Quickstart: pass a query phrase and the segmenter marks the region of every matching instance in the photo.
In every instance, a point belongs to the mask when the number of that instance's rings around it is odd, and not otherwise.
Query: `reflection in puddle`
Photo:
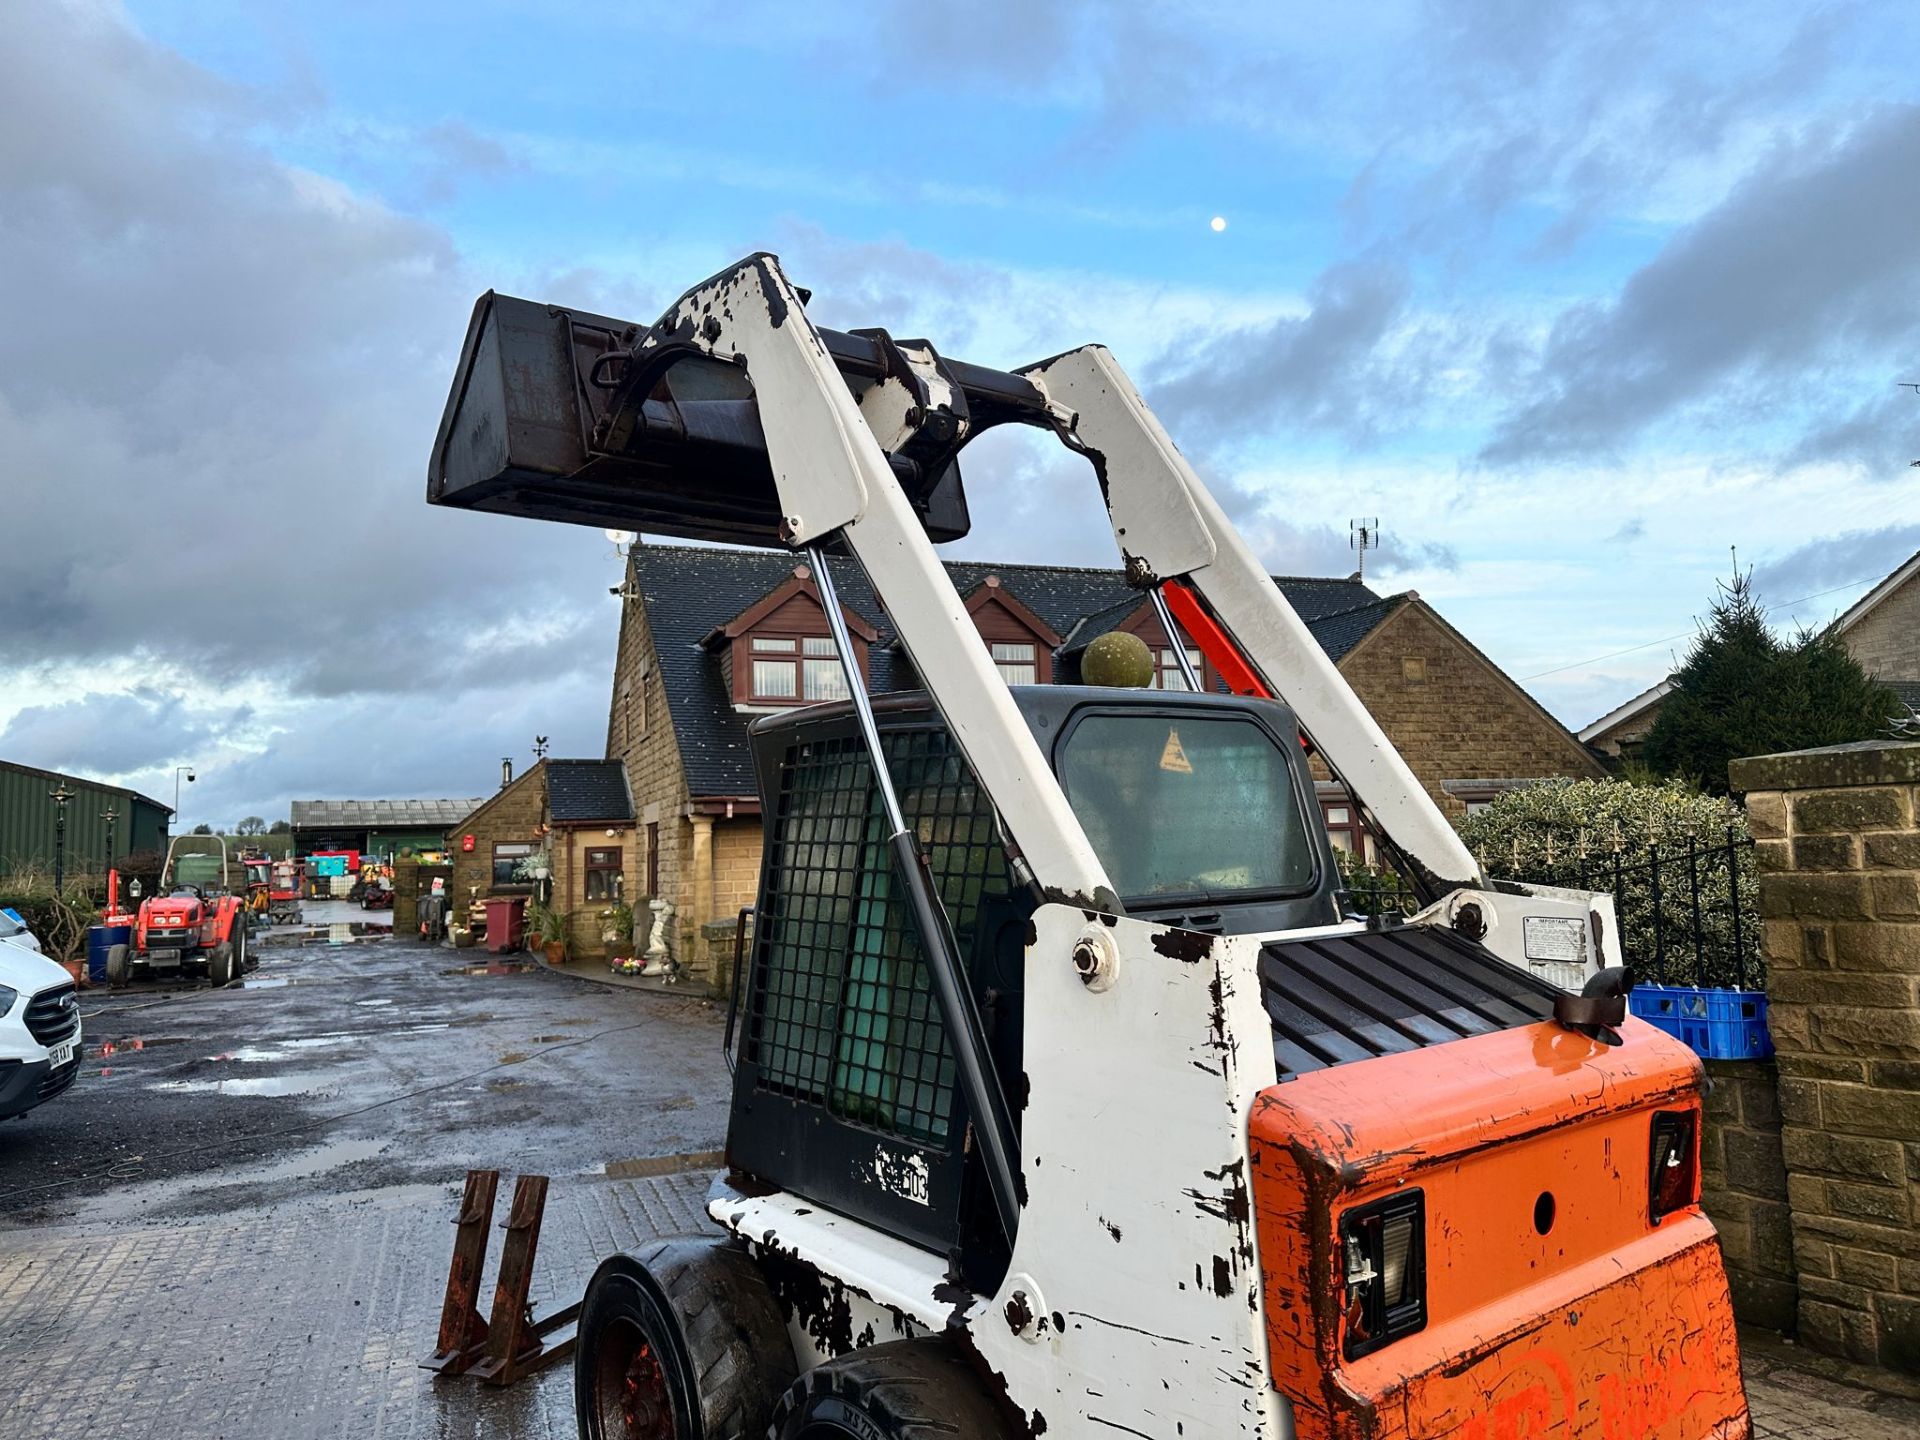
[[[443,970],[442,974],[453,976],[502,976],[528,973],[537,967],[531,962],[525,961],[498,961],[490,963],[470,965]]]
[[[326,925],[314,925],[295,927],[275,932],[275,940],[284,938],[303,945],[325,944],[329,945],[350,944],[391,938],[393,932],[391,923],[353,922],[339,922]]]
[[[270,1076],[183,1080],[156,1082],[148,1088],[171,1093],[212,1093],[246,1096],[284,1096],[333,1092],[343,1083],[342,1077],[316,1072],[296,1072]]]
[[[143,1051],[147,1049],[183,1043],[187,1037],[179,1036],[148,1037],[106,1041],[87,1047],[91,1054],[100,1058]]]

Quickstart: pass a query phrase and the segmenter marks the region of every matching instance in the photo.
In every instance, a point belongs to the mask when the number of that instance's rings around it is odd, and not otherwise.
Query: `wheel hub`
[[[642,1338],[623,1378],[619,1402],[626,1440],[677,1440],[671,1399],[665,1374],[651,1343]]]

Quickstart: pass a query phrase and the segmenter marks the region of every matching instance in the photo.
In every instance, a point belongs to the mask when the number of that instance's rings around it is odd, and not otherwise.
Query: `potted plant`
[[[559,965],[564,961],[566,954],[567,919],[564,913],[550,906],[536,902],[526,907],[526,932],[534,944],[540,947],[550,965]]]

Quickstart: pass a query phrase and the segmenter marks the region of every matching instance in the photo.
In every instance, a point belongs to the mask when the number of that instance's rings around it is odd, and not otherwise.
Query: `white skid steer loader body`
[[[873,425],[893,435],[910,414],[882,385],[856,401],[777,260],[756,255],[685,297],[664,328],[708,355],[747,367],[792,547],[840,540],[863,567],[946,725],[996,812],[1017,871],[1043,895],[1025,955],[1026,1092],[1018,1168],[1024,1193],[1008,1276],[991,1298],[953,1283],[941,1258],[787,1194],[717,1194],[710,1214],[752,1247],[804,1260],[836,1294],[823,1309],[853,1320],[847,1334],[796,1311],[794,1341],[803,1367],[850,1346],[939,1331],[972,1348],[1034,1431],[1071,1440],[1110,1440],[1116,1432],[1167,1440],[1292,1436],[1287,1404],[1273,1387],[1250,1193],[1248,1120],[1256,1095],[1276,1080],[1271,1026],[1261,1000],[1257,957],[1269,936],[1210,936],[1129,918],[891,470]],[[1498,894],[1485,888],[1478,865],[1104,350],[1090,346],[1024,372],[1045,393],[1057,432],[1096,464],[1132,583],[1178,579],[1191,586],[1399,848],[1437,888],[1462,887],[1422,915],[1426,924],[1458,923],[1461,904],[1479,904],[1489,945],[1518,964],[1523,910],[1594,928],[1589,896]],[[1087,945],[1103,956],[1102,983],[1088,984],[1072,956]],[[1597,969],[1599,930],[1582,968]]]
[[[1025,1068],[1030,1089],[1021,1138],[1026,1201],[1008,1275],[992,1298],[973,1295],[948,1283],[944,1260],[787,1195],[715,1198],[710,1213],[756,1248],[795,1256],[841,1282],[837,1294],[792,1322],[803,1364],[827,1358],[839,1342],[819,1327],[834,1313],[879,1341],[917,1333],[946,1333],[972,1350],[1002,1382],[1035,1433],[1072,1440],[1110,1440],[1116,1432],[1169,1440],[1227,1437],[1291,1440],[1292,1423],[1272,1381],[1248,1169],[1247,1117],[1259,1092],[1277,1079],[1257,972],[1260,938],[1204,935],[1053,903],[1037,911],[1027,957]],[[1082,941],[1103,948],[1113,983],[1096,990],[1065,959]]]

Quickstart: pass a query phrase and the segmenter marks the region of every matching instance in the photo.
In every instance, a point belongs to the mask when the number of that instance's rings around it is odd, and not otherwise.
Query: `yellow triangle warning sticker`
[[[1170,728],[1168,736],[1158,767],[1166,771],[1185,774],[1193,774],[1193,768],[1182,746],[1176,729]]]

